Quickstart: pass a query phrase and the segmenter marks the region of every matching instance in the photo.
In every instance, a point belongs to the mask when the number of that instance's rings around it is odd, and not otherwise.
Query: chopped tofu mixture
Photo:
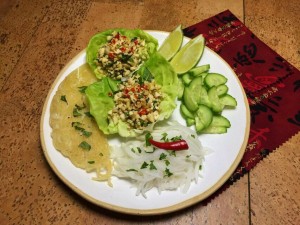
[[[162,94],[160,85],[156,84],[155,80],[141,82],[138,75],[134,75],[123,82],[119,85],[119,92],[114,95],[115,106],[108,114],[109,119],[113,121],[116,125],[119,119],[129,124],[132,128],[141,130],[150,124],[156,122],[158,119],[160,110],[159,105],[162,99]]]
[[[115,79],[119,80],[123,77],[128,77],[132,73],[138,69],[142,62],[146,61],[149,57],[145,40],[141,39],[137,37],[131,39],[117,32],[113,32],[112,35],[107,37],[107,43],[101,47],[98,51],[98,56],[96,62],[98,65],[98,69],[100,73]]]

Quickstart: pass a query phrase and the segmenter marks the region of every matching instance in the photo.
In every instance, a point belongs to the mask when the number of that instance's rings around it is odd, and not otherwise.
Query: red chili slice
[[[108,56],[110,59],[114,59],[115,58],[115,54],[111,52],[108,54]]]
[[[147,109],[146,108],[142,108],[138,113],[140,115],[146,115],[147,113]]]
[[[158,148],[168,150],[188,150],[189,147],[186,141],[185,140],[181,140],[169,142],[162,142],[154,141],[153,139],[149,139],[149,143]]]

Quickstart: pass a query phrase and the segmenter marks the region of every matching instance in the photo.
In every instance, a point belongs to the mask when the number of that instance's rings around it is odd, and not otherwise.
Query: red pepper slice
[[[149,143],[158,148],[168,150],[187,150],[189,147],[186,141],[185,140],[181,140],[169,142],[162,142],[154,141],[153,139],[149,139]]]

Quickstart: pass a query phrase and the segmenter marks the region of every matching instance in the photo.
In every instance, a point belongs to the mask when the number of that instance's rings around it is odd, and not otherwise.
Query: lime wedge
[[[173,58],[170,63],[174,69],[177,74],[182,74],[187,72],[191,69],[196,66],[199,61],[200,60],[204,50],[205,43],[205,39],[202,35],[198,35],[198,36],[191,40],[185,45],[181,48]]]
[[[179,50],[181,47],[183,38],[183,34],[182,29],[180,24],[176,29],[172,31],[169,35],[164,41],[160,47],[158,51],[166,60],[170,60]]]

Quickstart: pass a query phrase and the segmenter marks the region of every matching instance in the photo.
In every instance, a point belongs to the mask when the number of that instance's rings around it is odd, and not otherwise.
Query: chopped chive
[[[94,164],[96,162],[94,161],[88,161],[89,164]]]

